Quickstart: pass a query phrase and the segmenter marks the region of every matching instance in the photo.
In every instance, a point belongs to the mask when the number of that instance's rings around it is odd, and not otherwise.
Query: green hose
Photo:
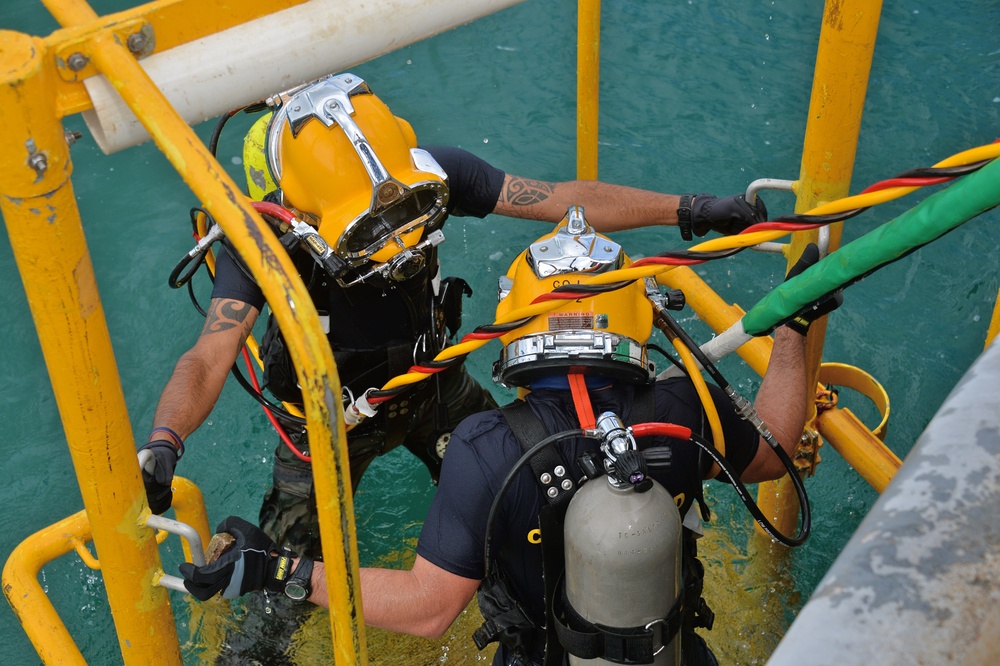
[[[933,195],[905,213],[839,249],[793,278],[779,285],[749,310],[742,319],[744,332],[753,336],[768,334],[777,325],[808,305],[947,233],[960,225],[1000,203],[1000,160],[993,160],[982,168],[962,178],[946,189]]]

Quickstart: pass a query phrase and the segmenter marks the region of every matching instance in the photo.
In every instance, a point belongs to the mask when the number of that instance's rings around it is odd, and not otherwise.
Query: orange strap
[[[586,430],[593,430],[596,426],[596,421],[583,374],[579,373],[569,373],[568,378],[572,395],[581,427]]]

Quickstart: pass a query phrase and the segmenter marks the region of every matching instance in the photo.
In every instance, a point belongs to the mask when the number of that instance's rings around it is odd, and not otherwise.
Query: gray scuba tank
[[[673,498],[658,482],[647,477],[637,485],[629,481],[629,474],[615,474],[613,466],[607,477],[589,480],[578,490],[568,506],[564,524],[566,593],[570,606],[588,622],[621,629],[650,627],[654,633],[654,644],[659,650],[667,617],[681,593],[681,554],[682,520]],[[679,632],[656,654],[652,663],[658,666],[680,666],[680,636]],[[582,664],[613,664],[605,659],[584,659],[570,655],[569,663],[574,666]]]

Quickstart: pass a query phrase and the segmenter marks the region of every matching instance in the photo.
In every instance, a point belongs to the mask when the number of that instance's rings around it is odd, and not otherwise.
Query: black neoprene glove
[[[784,325],[805,337],[812,322],[838,308],[843,302],[843,290],[839,289],[822,297],[817,301],[800,310],[792,319],[786,321]],[[785,282],[800,274],[819,260],[819,250],[815,244],[811,243],[804,249],[798,261],[791,267],[785,277]]]
[[[724,235],[737,234],[753,224],[767,220],[767,210],[763,201],[758,195],[753,206],[747,202],[744,193],[720,198],[713,195],[703,193],[695,195],[689,194],[682,195],[677,213],[679,226],[683,240],[691,240],[691,234],[702,237],[712,230]]]
[[[185,588],[199,600],[206,601],[221,591],[224,598],[234,599],[251,591],[267,588],[277,591],[274,583],[279,558],[271,555],[278,552],[275,542],[258,527],[236,516],[229,516],[218,525],[216,533],[230,533],[235,539],[233,545],[214,562],[201,567],[186,562],[179,566]]]
[[[173,494],[171,486],[178,457],[178,451],[174,444],[168,440],[154,440],[140,447],[139,451],[146,450],[151,452],[155,461],[155,467],[152,475],[143,468],[142,476],[151,512],[158,515],[163,513],[171,506]]]

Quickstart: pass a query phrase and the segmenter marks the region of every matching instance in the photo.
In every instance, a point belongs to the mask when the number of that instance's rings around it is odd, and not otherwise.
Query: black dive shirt
[[[418,555],[447,571],[466,578],[484,578],[484,543],[487,519],[498,488],[524,451],[499,411],[493,410],[466,418],[452,434],[436,492],[417,546]],[[546,500],[526,464],[506,493],[497,514],[491,550],[531,619],[541,626],[544,615],[541,549],[537,539],[538,515]],[[677,499],[682,516],[690,508],[712,461],[693,443],[662,437],[639,439],[638,446],[671,446],[673,463],[668,471],[652,475]],[[674,378],[655,383],[656,420],[687,427],[711,440],[711,434],[695,389],[686,378]],[[710,386],[723,429],[727,459],[741,475],[757,452],[759,440],[754,428],[735,413],[728,398],[717,386]],[[579,428],[569,391],[541,390],[529,393],[526,399],[551,434]],[[626,422],[630,424],[633,387],[589,391],[596,415],[610,409]],[[572,439],[558,445],[576,480],[581,476],[575,462],[586,450],[597,450],[593,440]],[[493,664],[502,664],[504,648],[500,646]]]
[[[359,350],[376,349],[395,344],[410,343],[423,332],[423,309],[428,307],[426,290],[436,266],[426,268],[406,283],[385,288],[362,283],[348,289],[340,288],[317,270],[309,256],[298,256],[296,262],[321,315],[329,315],[331,324],[330,341],[334,350]],[[449,215],[484,217],[493,211],[500,194],[505,173],[465,150],[452,147],[432,146],[425,148],[447,173],[450,193],[447,211]],[[239,299],[262,311],[265,300],[259,287],[224,250],[219,252],[212,298]]]

